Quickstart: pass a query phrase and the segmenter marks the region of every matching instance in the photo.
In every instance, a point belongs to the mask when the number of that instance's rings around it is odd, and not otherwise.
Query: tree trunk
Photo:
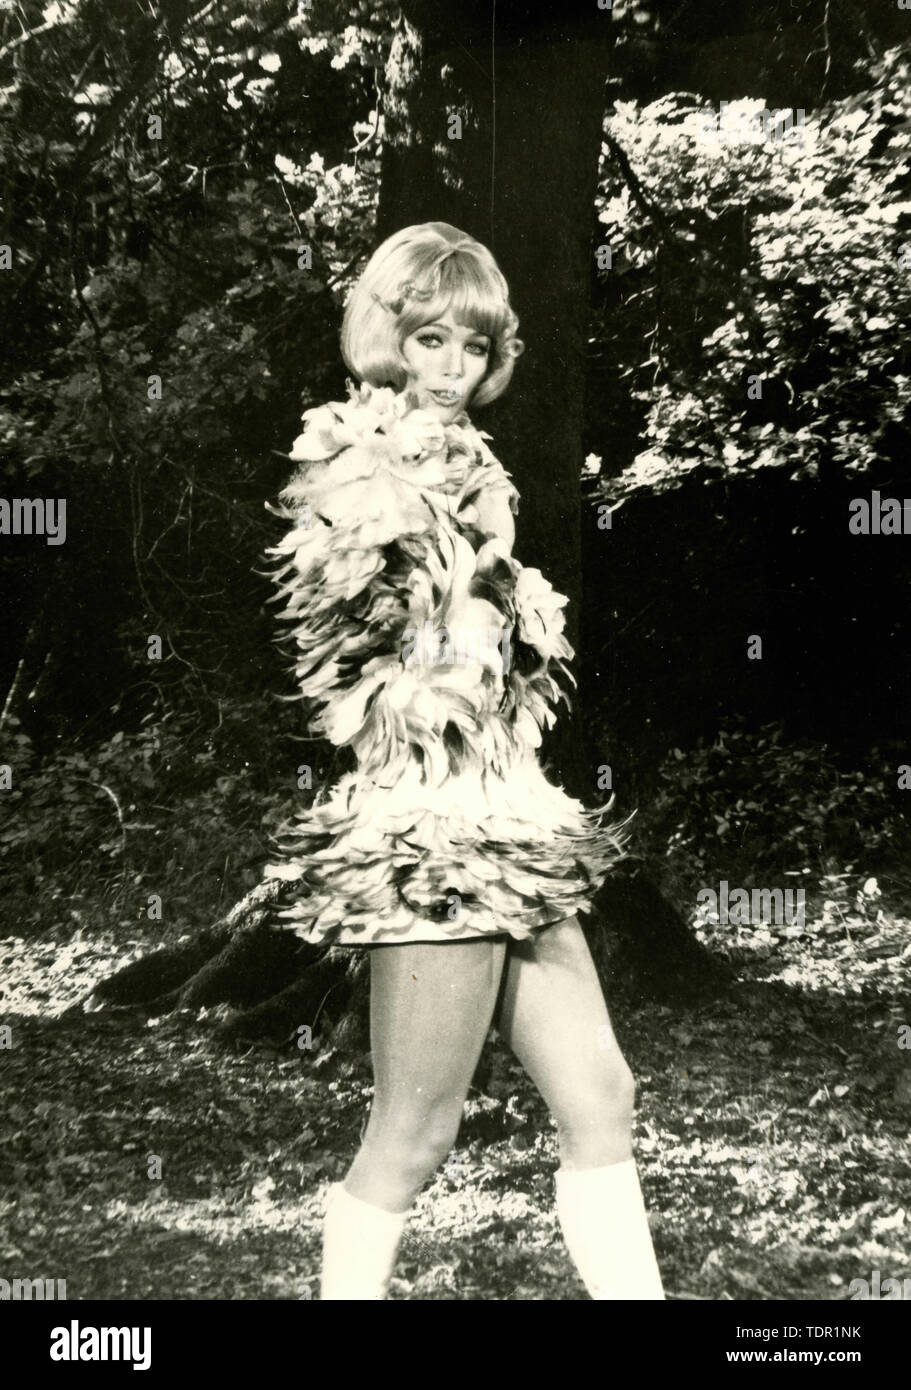
[[[511,6],[505,17],[477,0],[446,8],[428,0],[405,0],[388,64],[382,180],[377,242],[406,224],[448,221],[488,244],[504,271],[527,347],[508,393],[476,421],[493,435],[493,449],[512,473],[522,496],[515,554],[540,570],[568,598],[567,637],[578,649],[581,602],[581,468],[588,310],[594,248],[594,207],[606,78],[611,49],[610,13],[590,4],[580,17],[538,0]],[[319,999],[331,992],[330,1017],[363,1038],[363,953],[309,948],[268,927],[268,906],[279,885],[263,885],[240,903],[204,942],[194,943],[182,953],[162,952],[128,967],[95,991],[89,1005],[146,1000],[161,1008],[227,1001],[247,1006],[229,1025],[235,1034],[282,1033],[311,1020]],[[612,950],[600,932],[593,941],[601,971],[653,995],[699,991],[717,984],[723,972],[694,939],[681,915],[662,896],[641,863],[633,857],[610,876],[594,907],[611,929]],[[591,802],[605,748],[594,751],[577,701],[571,714],[564,708],[542,751],[549,769],[571,793]]]
[[[521,561],[540,568],[557,589],[568,596],[567,637],[577,648],[581,597],[580,508],[581,443],[594,207],[611,28],[609,14],[591,6],[581,18],[550,4],[511,5],[504,19],[486,2],[452,7],[444,24],[438,4],[405,2],[389,63],[378,240],[407,224],[431,220],[449,221],[489,245],[507,278],[526,348],[506,396],[476,416],[478,425],[492,433],[494,450],[514,476],[522,497],[515,552]],[[591,797],[595,784],[575,715],[564,710],[544,749],[569,790]]]
[[[269,1037],[277,1041],[295,1041],[302,1026],[333,1035],[334,1040],[364,1045],[367,1040],[367,960],[364,953],[308,945],[288,931],[276,930],[271,914],[280,901],[283,883],[265,879],[239,902],[214,927],[200,933],[184,945],[150,953],[107,978],[68,1012],[92,1012],[108,1007],[136,1007],[153,1014],[225,1004],[236,1007],[220,1025],[220,1032],[227,1038]]]

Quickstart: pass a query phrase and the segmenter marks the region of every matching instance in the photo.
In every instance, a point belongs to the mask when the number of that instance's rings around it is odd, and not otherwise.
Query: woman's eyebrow
[[[451,334],[453,330],[447,325],[439,321],[434,321],[424,325],[421,331],[425,331],[432,328],[441,330],[443,332]],[[468,337],[482,337],[490,340],[490,335],[482,331],[468,328]],[[463,325],[459,326],[466,328],[469,326]]]

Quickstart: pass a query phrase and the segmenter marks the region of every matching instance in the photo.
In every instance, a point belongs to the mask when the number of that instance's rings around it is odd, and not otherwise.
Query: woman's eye
[[[432,348],[440,346],[442,342],[441,335],[434,333],[419,334],[416,341],[422,346]],[[490,349],[489,344],[475,342],[466,345],[473,354],[484,356],[489,355]]]

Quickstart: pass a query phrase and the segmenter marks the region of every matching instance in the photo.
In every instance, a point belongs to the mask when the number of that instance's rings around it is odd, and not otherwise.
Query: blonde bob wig
[[[482,405],[497,398],[510,382],[516,358],[525,348],[516,335],[518,318],[510,306],[508,286],[490,251],[478,241],[445,222],[432,222],[405,227],[385,240],[373,254],[353,290],[346,307],[341,332],[341,350],[345,363],[357,377],[375,387],[390,385],[397,391],[405,389],[408,368],[400,350],[405,339],[423,326],[437,320],[450,309],[455,321],[492,340],[487,372],[472,397],[471,405]]]

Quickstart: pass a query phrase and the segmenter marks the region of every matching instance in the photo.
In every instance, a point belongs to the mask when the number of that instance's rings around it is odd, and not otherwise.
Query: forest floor
[[[331,1051],[228,1047],[215,1037],[219,1011],[151,1018],[125,1011],[60,1016],[102,977],[152,946],[132,929],[129,940],[70,926],[49,930],[41,940],[0,940],[0,1024],[10,1028],[0,1060],[0,1277],[64,1278],[69,1299],[304,1299],[318,1297],[320,1220],[328,1183],[343,1176],[356,1149],[371,1095],[369,1059],[344,1059]],[[724,950],[736,962],[738,982],[726,996],[695,1008],[618,1002],[613,1010],[618,1036],[640,1084],[635,1149],[668,1295],[680,1299],[845,1300],[855,1279],[911,1277],[911,1051],[899,1047],[902,1025],[911,1024],[911,951],[907,910],[818,908],[805,929],[725,929]],[[585,1299],[558,1232],[552,1198],[557,1143],[547,1112],[524,1073],[492,1033],[469,1099],[457,1148],[424,1191],[408,1227],[391,1291],[392,1299]]]

